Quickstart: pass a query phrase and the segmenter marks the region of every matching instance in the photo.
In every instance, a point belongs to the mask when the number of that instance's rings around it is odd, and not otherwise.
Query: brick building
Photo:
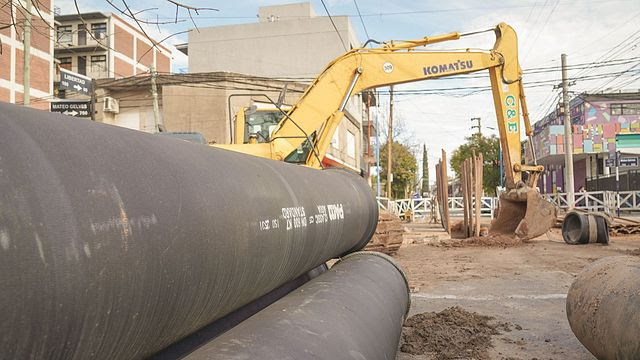
[[[93,12],[92,13],[59,15],[55,16],[56,25],[56,34],[55,57],[63,68],[97,79],[104,78],[121,78],[146,73],[153,64],[159,73],[167,73],[171,72],[171,51],[161,44],[153,48],[152,43],[136,26],[111,13]]]
[[[52,0],[33,1],[31,13],[31,23],[30,80],[30,106],[45,110],[49,107],[48,101],[51,97],[53,92],[53,85],[52,81],[54,74],[53,58],[54,36],[53,26],[54,20],[52,9]],[[19,104],[23,103],[24,80],[23,73],[24,64],[23,39],[26,9],[17,2],[5,2],[0,7],[0,101]]]

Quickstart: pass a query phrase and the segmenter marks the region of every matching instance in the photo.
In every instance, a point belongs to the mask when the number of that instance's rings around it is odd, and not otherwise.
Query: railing
[[[382,197],[378,197],[377,202],[380,209],[386,210],[402,218],[403,218],[408,211],[411,211],[413,217],[418,218],[428,217],[432,210],[433,202],[431,198],[417,198],[392,200]],[[493,218],[497,198],[491,197],[482,197],[480,206],[481,216]],[[449,213],[453,216],[461,216],[463,211],[462,197],[449,197]],[[475,200],[473,205],[475,210]]]
[[[613,191],[594,191],[590,192],[579,192],[575,193],[575,208],[590,211],[604,212],[612,215],[616,215],[618,209],[623,212],[629,212],[640,211],[640,191],[621,191],[617,193]],[[413,217],[417,218],[428,217],[433,206],[432,200],[428,198],[417,198],[392,200],[380,197],[377,200],[380,209],[386,210],[402,218],[403,218],[408,211],[412,212]],[[493,218],[498,199],[495,197],[482,197],[480,206],[481,216]],[[569,208],[568,201],[566,193],[542,194],[541,195],[561,209],[566,210]],[[455,217],[463,215],[463,208],[462,197],[449,197],[448,201],[449,211],[450,215]],[[475,200],[473,206],[475,210]]]
[[[611,213],[616,209],[615,193],[607,191],[595,191],[591,192],[581,192],[575,193],[575,208],[590,211],[595,211]],[[543,194],[544,197],[561,209],[565,210],[569,208],[569,203],[567,193],[557,193],[553,194]]]
[[[494,211],[497,200],[497,198],[493,197],[481,197],[480,210],[481,216],[493,218],[494,216]],[[449,212],[450,216],[463,216],[464,209],[462,197],[449,197]],[[475,200],[476,199],[472,199],[472,205],[474,212],[476,207]]]
[[[593,191],[591,192],[579,192],[575,193],[575,208],[590,211],[599,211],[608,213],[614,215],[619,210],[625,212],[640,211],[640,191],[621,191],[617,193],[613,191]],[[569,208],[568,203],[567,193],[558,193],[554,194],[542,194],[544,196],[561,209],[565,210]]]

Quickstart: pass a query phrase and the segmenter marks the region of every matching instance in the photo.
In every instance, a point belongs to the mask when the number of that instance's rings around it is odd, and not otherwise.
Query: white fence
[[[426,198],[418,198],[391,200],[381,197],[377,198],[378,205],[381,209],[389,211],[397,216],[404,217],[407,211],[411,211],[413,217],[421,218],[428,217],[433,206],[432,199]],[[493,197],[482,197],[480,206],[481,216],[493,218],[497,198]],[[462,197],[449,197],[449,212],[451,216],[462,216],[463,210]],[[473,204],[475,210],[475,200]]]
[[[616,215],[618,209],[623,212],[640,211],[640,191],[621,191],[618,193],[611,191],[595,191],[591,192],[579,192],[575,193],[575,208],[591,211],[598,211]],[[411,211],[414,217],[419,218],[429,216],[433,205],[431,199],[425,198],[418,198],[391,200],[387,198],[378,197],[377,201],[380,208],[391,212],[400,217],[403,217],[407,211]],[[481,216],[493,218],[498,201],[496,197],[482,197],[480,206],[481,212]],[[552,203],[564,210],[568,209],[567,193],[556,193],[554,194],[543,194],[544,197]],[[462,216],[463,212],[463,208],[462,197],[449,197],[448,205],[450,216]],[[475,210],[475,200],[473,205]]]
[[[595,191],[591,192],[579,192],[575,193],[575,208],[591,211],[600,211],[615,215],[618,209],[623,212],[640,211],[640,191],[621,191],[617,193],[613,191]],[[546,198],[560,208],[565,210],[569,207],[566,193],[557,193],[555,194],[543,194]]]

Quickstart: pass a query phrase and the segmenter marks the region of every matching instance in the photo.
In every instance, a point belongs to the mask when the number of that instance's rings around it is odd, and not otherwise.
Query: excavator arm
[[[515,31],[508,24],[500,23],[494,28],[486,31],[495,31],[496,39],[492,50],[428,51],[423,46],[446,41],[452,41],[478,32],[463,34],[455,32],[411,41],[389,42],[377,48],[362,48],[354,49],[335,59],[321,72],[290,111],[286,113],[266,143],[221,145],[225,148],[271,159],[290,161],[292,156],[302,152],[304,165],[319,168],[321,160],[327,151],[336,128],[343,118],[346,104],[352,95],[367,89],[471,73],[488,69],[502,148],[508,194],[501,198],[502,217],[496,218],[494,229],[500,233],[513,233],[522,238],[531,238],[543,233],[555,223],[555,209],[550,208],[533,187],[543,166],[523,164],[520,137],[522,121],[534,154],[531,132],[522,82],[522,72],[518,61],[517,38]],[[522,181],[522,174],[529,171],[528,187]],[[309,152],[300,151],[306,146]]]
[[[332,136],[343,117],[345,105],[352,95],[367,89],[489,70],[502,147],[506,166],[507,186],[512,189],[521,179],[521,170],[541,171],[541,167],[536,166],[530,167],[521,165],[520,136],[521,129],[520,120],[521,109],[526,107],[517,52],[517,38],[513,29],[504,22],[495,27],[496,41],[492,50],[486,51],[423,51],[423,46],[446,41],[457,40],[466,35],[457,32],[410,41],[389,43],[377,48],[360,48],[351,50],[328,64],[308,88],[300,99],[282,120],[268,143],[221,145],[225,148],[283,161],[308,140],[312,140],[312,149],[307,156],[306,165],[320,168],[320,161],[327,152]],[[524,123],[529,136],[530,130],[528,116],[524,116]]]

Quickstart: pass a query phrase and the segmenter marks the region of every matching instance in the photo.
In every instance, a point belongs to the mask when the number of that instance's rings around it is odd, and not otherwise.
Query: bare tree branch
[[[122,15],[135,21],[138,22],[150,25],[169,24],[180,22],[184,22],[186,20],[177,20],[174,22],[173,20],[169,21],[150,21],[142,19],[137,18],[136,15],[142,12],[152,10],[158,8],[151,8],[135,12],[133,15],[130,14],[126,11],[120,8],[114,4],[112,0],[104,0]]]
[[[179,8],[183,8],[187,10],[189,17],[191,20],[196,30],[199,32],[199,29],[192,16],[191,11],[193,11],[198,15],[199,15],[199,11],[218,11],[220,10],[215,8],[201,7],[195,7],[180,3],[176,1],[172,0],[165,0],[168,2],[176,6],[176,13],[175,22],[179,21],[178,20],[178,16]]]
[[[161,44],[172,37],[186,33],[190,32],[192,30],[186,30],[174,33],[173,33],[167,36],[158,42],[153,41],[156,45],[160,45]],[[154,48],[152,47],[151,46],[148,50],[138,57],[140,59],[141,59]],[[137,60],[137,63],[139,63],[139,60]]]

